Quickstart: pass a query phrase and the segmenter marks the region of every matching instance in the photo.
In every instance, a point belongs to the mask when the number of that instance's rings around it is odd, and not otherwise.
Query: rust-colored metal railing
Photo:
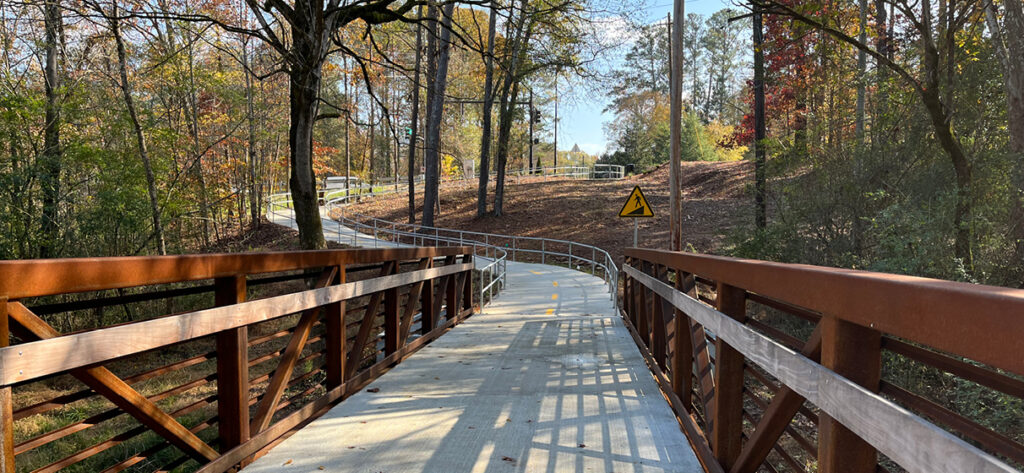
[[[868,473],[873,472],[1013,472],[1024,466],[1024,291],[896,275],[633,248],[625,254],[623,317],[672,405],[707,471],[737,473],[768,471]]]
[[[70,471],[168,471],[179,469],[223,472],[248,462],[468,316],[473,312],[471,249],[463,247],[308,251],[268,253],[14,261],[0,262],[0,473]]]

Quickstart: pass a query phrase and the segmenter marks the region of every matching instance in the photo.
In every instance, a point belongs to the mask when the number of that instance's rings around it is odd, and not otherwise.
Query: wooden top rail
[[[82,471],[121,471],[129,467],[143,471],[172,471],[194,460],[205,471],[234,471],[262,454],[280,440],[473,314],[473,256],[468,246],[153,257],[19,261],[0,262],[0,473],[23,471],[52,472],[72,467]],[[34,298],[60,294],[125,288],[156,285],[152,291],[119,291],[116,297],[96,292],[69,298]],[[88,318],[90,326],[79,332],[67,319]],[[67,314],[44,320],[39,312]],[[75,415],[60,410],[75,402]],[[66,324],[64,333],[50,324]],[[197,283],[160,287],[181,281]]]
[[[795,264],[788,264],[649,249],[629,248],[625,256],[654,262],[672,269],[696,274],[709,279],[879,331],[972,359],[1020,375],[1024,375],[1024,299],[1024,290],[971,284],[908,276]]]
[[[630,290],[637,292],[642,287],[698,324],[714,334],[716,342],[715,379],[713,411],[705,414],[715,419],[709,436],[716,456],[723,464],[707,471],[747,471],[737,461],[737,456],[723,453],[724,438],[721,429],[733,430],[738,441],[741,423],[734,423],[728,428],[720,425],[731,416],[721,411],[727,400],[721,392],[730,389],[723,374],[731,369],[728,365],[718,366],[730,351],[736,351],[741,369],[744,361],[757,366],[782,383],[786,389],[815,405],[826,415],[908,470],[934,473],[989,472],[1011,473],[1017,470],[1000,460],[881,396],[838,374],[813,360],[746,326],[743,319],[736,319],[736,306],[721,305],[723,313],[635,267],[626,264],[623,269],[626,275],[634,284]],[[819,439],[819,460],[833,454],[825,439]],[[868,471],[853,467],[836,469],[831,464],[819,471]],[[736,294],[720,284],[719,302],[728,294]],[[665,328],[655,315],[655,336]],[[735,411],[730,414],[738,419],[742,411],[742,404],[734,404]],[[660,303],[654,302],[654,313],[661,314]],[[645,327],[636,338],[643,339],[648,331]],[[784,409],[774,399],[773,404],[777,410]],[[840,444],[839,449],[855,447]],[[869,470],[876,470],[872,459]],[[764,417],[770,416],[769,410],[764,410]],[[817,341],[820,350],[820,332]]]
[[[13,300],[32,297],[211,279],[242,274],[257,274],[316,268],[336,265],[373,263],[390,260],[409,260],[427,257],[442,257],[470,253],[469,247],[429,247],[422,248],[357,249],[193,255],[91,258],[0,261],[0,296]]]
[[[210,335],[227,330],[273,319],[365,295],[473,269],[473,263],[462,263],[380,277],[296,293],[208,309],[37,341],[0,349],[0,386],[24,382],[48,375],[95,364]],[[16,321],[28,311],[20,303],[11,303],[7,309]]]

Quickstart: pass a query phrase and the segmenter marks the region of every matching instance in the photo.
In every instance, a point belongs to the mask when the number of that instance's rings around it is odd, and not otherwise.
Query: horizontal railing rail
[[[1011,472],[1024,466],[1024,427],[1006,420],[1024,415],[1024,325],[1019,320],[1024,311],[1024,291],[862,271],[776,263],[645,249],[627,249],[624,269],[623,317],[681,421],[707,471],[750,473],[757,471],[873,472],[877,471],[978,472]],[[973,402],[957,401],[973,395]]]
[[[507,251],[497,246],[468,238],[452,238],[441,236],[437,230],[423,231],[423,227],[416,226],[412,231],[405,231],[406,225],[399,229],[397,223],[389,222],[383,225],[377,225],[381,220],[366,224],[352,220],[339,221],[324,219],[322,224],[325,237],[333,236],[336,242],[347,242],[353,246],[365,246],[366,241],[375,248],[387,238],[401,245],[414,246],[460,246],[472,248],[472,254],[489,263],[479,267],[479,299],[481,307],[493,299],[496,293],[507,286]],[[294,215],[290,209],[291,195],[282,194],[268,201],[268,214],[286,220],[291,227],[295,227]],[[326,203],[324,207],[326,214],[330,215],[333,209],[340,207],[348,199],[336,199]]]
[[[0,472],[77,470],[84,471],[167,471],[177,469],[225,472],[254,459],[278,440],[323,412],[473,313],[471,248],[447,247],[308,251],[247,254],[20,261],[0,261]],[[99,325],[63,333],[54,328],[60,321],[98,317]],[[105,324],[113,312],[132,315]],[[50,315],[36,314],[33,307],[48,307]]]
[[[579,269],[589,267],[590,273],[603,279],[608,286],[611,300],[617,303],[618,283],[618,268],[614,260],[608,252],[596,246],[568,240],[498,234],[427,226],[389,221],[352,212],[339,203],[329,202],[327,207],[329,215],[346,227],[373,230],[374,235],[388,234],[394,236],[399,243],[405,238],[410,238],[410,244],[423,243],[423,239],[465,246],[492,250],[492,254],[500,254],[494,262],[502,261],[499,278],[505,284],[505,261],[550,264],[562,264]]]

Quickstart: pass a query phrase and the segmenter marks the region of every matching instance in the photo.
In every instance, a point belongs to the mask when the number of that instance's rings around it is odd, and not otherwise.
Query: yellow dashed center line
[[[558,298],[558,294],[552,294],[552,300],[557,300]]]
[[[554,309],[552,308],[550,308],[546,310],[546,314],[548,314],[549,315],[554,313]]]
[[[542,273],[537,271],[531,270],[529,272],[535,275],[541,275]]]
[[[553,281],[552,284],[553,282],[553,286],[558,287],[558,285],[559,285],[557,281]]]

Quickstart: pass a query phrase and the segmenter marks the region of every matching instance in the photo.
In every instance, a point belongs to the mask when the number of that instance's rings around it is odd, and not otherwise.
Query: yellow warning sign
[[[653,211],[639,186],[635,186],[619,213],[618,217],[654,217]]]

